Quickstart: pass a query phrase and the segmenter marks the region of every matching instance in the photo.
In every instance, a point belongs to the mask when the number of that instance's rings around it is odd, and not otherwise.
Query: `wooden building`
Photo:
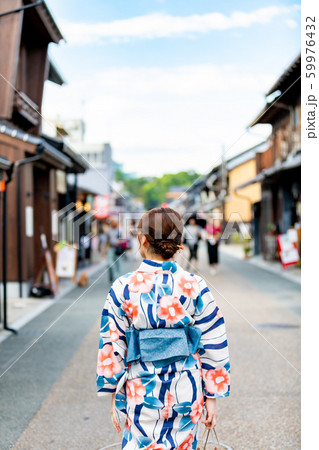
[[[300,79],[301,71],[301,58],[299,54],[266,94],[267,104],[250,126],[258,124],[272,124],[272,131],[267,141],[260,144],[237,155],[221,164],[217,164],[208,174],[201,177],[193,184],[181,198],[171,204],[183,213],[187,213],[223,211],[224,225],[228,222],[234,222],[237,215],[238,220],[250,225],[254,243],[254,253],[263,253],[265,259],[275,259],[277,255],[276,235],[286,233],[288,229],[295,227],[300,238],[301,180],[301,83]]]
[[[236,189],[238,186],[255,177],[257,173],[257,167],[256,160],[259,155],[264,153],[266,143],[263,142],[233,157],[227,161],[226,166],[228,177],[228,193],[225,206],[225,215],[226,221],[231,221],[232,215],[238,215],[238,218],[243,222],[247,224],[251,224],[253,219],[253,204],[261,200],[261,188],[259,183],[247,186],[241,189]]]
[[[0,5],[0,79],[0,158],[14,164],[13,177],[7,188],[8,219],[7,260],[0,259],[0,273],[2,273],[2,265],[6,263],[9,285],[8,292],[9,296],[24,296],[28,294],[29,284],[33,277],[42,255],[40,234],[45,233],[50,249],[55,243],[52,239],[52,212],[58,210],[68,199],[60,195],[66,185],[66,173],[83,173],[87,167],[85,161],[62,143],[59,147],[41,135],[41,107],[45,80],[57,83],[61,85],[64,81],[47,54],[49,43],[58,43],[63,38],[44,1],[39,6],[33,6],[33,0],[1,0]],[[3,218],[1,214],[0,219],[1,226]]]
[[[264,153],[256,154],[256,160],[257,176],[236,188],[239,189],[257,183],[261,183],[261,201],[255,204],[254,216],[255,230],[255,240],[258,248],[260,248],[266,259],[276,259],[276,235],[286,233],[289,228],[296,227],[300,236],[301,181],[301,57],[299,54],[279,78],[267,93],[266,97],[269,101],[264,108],[250,126],[252,127],[258,124],[272,124],[272,131],[268,141],[268,148]]]

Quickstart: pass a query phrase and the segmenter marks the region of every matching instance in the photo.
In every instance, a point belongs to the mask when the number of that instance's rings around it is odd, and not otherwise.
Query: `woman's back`
[[[144,260],[137,271],[124,275],[117,280],[110,291],[107,307],[104,311],[105,319],[101,329],[101,356],[98,371],[101,392],[117,387],[117,397],[119,409],[126,415],[130,424],[130,432],[125,431],[127,443],[124,448],[136,448],[138,438],[154,435],[156,429],[158,434],[157,442],[166,426],[164,422],[170,419],[175,428],[182,427],[184,431],[170,437],[180,445],[190,436],[195,440],[195,433],[189,433],[196,428],[203,408],[203,391],[205,396],[219,397],[229,395],[229,362],[227,342],[223,317],[204,280],[185,271],[176,262],[163,262]],[[150,361],[142,361],[140,349],[135,338],[131,350],[127,338],[128,330],[139,333],[145,330],[170,329],[180,329],[193,327],[201,331],[201,344],[182,359],[175,360],[169,345],[171,337],[164,351],[159,349],[163,336],[147,336],[146,346],[153,345],[154,358]],[[146,411],[145,421],[141,413]],[[163,434],[162,442],[167,445]],[[104,326],[108,321],[109,329]],[[155,422],[149,422],[152,416]],[[121,389],[126,383],[126,389]],[[103,354],[106,346],[108,350]]]
[[[125,275],[117,279],[111,287],[102,314],[97,373],[97,388],[100,395],[112,393],[118,417],[123,416],[126,422],[122,444],[122,448],[129,450],[140,448],[149,449],[187,449],[196,448],[198,431],[205,401],[207,408],[207,426],[213,426],[216,418],[215,398],[229,396],[229,357],[224,319],[205,281],[198,276],[186,272],[175,262],[168,260],[180,247],[182,232],[179,225],[175,238],[169,238],[177,228],[172,220],[166,219],[170,208],[162,208],[159,213],[165,217],[164,237],[156,239],[155,226],[144,227],[139,244],[147,248],[140,251],[144,259],[137,271]],[[118,420],[112,415],[113,425],[119,430]],[[154,259],[144,257],[153,255]]]

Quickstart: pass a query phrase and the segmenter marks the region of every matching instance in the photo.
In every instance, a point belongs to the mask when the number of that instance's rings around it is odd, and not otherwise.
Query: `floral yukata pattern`
[[[116,408],[120,419],[125,419],[122,448],[126,450],[141,449],[152,449],[156,450],[169,449],[189,450],[197,448],[197,437],[206,397],[227,397],[230,390],[230,366],[224,318],[204,280],[200,277],[187,272],[174,262],[163,262],[144,260],[137,271],[125,275],[117,279],[111,287],[102,313],[97,370],[97,385],[98,395],[116,394]],[[204,349],[183,359],[170,364],[165,363],[161,364],[149,362],[126,363],[127,347],[125,333],[129,326],[139,330],[158,328],[173,328],[187,326],[197,327],[202,331],[201,339]]]

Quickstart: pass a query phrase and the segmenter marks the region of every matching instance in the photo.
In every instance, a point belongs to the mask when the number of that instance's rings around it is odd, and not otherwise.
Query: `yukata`
[[[128,450],[143,449],[163,450],[168,449],[196,449],[200,420],[204,411],[205,398],[209,397],[216,398],[229,396],[230,386],[230,371],[229,356],[224,318],[204,280],[199,276],[188,273],[175,262],[143,260],[138,270],[118,278],[111,287],[102,314],[97,371],[97,385],[98,395],[116,394],[116,409],[119,419],[125,419],[122,449]],[[190,350],[181,358],[177,357],[170,358],[170,354],[162,344],[165,340],[165,334],[172,336],[180,334],[183,330],[195,332],[200,339],[193,339],[193,333],[189,333],[188,345]],[[178,354],[178,340],[169,347]],[[146,361],[140,358],[146,344]],[[151,339],[140,340],[143,335]]]

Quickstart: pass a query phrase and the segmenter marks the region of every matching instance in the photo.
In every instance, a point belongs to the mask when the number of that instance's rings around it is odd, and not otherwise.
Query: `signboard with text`
[[[296,242],[292,240],[289,234],[282,234],[277,236],[277,241],[280,258],[281,263],[284,268],[288,266],[298,264],[300,258]]]
[[[69,245],[60,245],[60,248],[56,249],[56,274],[58,278],[72,278],[74,282],[76,277],[77,259],[77,249]]]

